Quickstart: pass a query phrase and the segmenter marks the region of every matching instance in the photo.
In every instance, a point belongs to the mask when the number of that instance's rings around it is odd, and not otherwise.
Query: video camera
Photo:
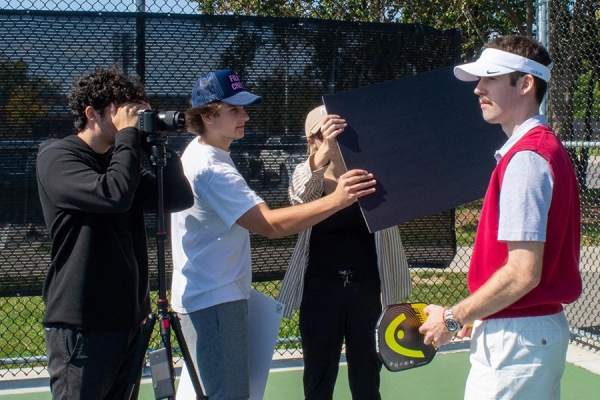
[[[154,143],[158,142],[162,143],[166,143],[167,137],[161,132],[168,131],[172,131],[185,127],[185,113],[174,111],[141,110],[138,115],[138,128],[142,137],[147,137],[147,143]]]

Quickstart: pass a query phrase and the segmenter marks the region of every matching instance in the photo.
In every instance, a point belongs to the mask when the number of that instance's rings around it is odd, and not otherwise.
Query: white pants
[[[548,316],[516,318],[496,319],[475,322],[470,352],[471,369],[466,383],[465,400],[490,400],[494,399],[527,400],[540,399],[549,400],[560,399],[560,381],[564,371],[569,340],[569,327],[563,312]]]

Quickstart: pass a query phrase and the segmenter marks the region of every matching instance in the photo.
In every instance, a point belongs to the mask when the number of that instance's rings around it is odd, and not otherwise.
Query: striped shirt
[[[398,227],[392,227],[374,233],[382,295],[382,303],[384,307],[397,303],[409,296],[412,291],[412,282],[406,257],[400,236]],[[285,304],[284,317],[290,319],[295,309],[300,308],[304,284],[304,276],[308,264],[309,246],[312,227],[299,233],[297,242],[279,292],[277,300]],[[319,199],[323,193],[323,179],[327,166],[311,172],[309,160],[296,167],[289,190],[289,200],[292,205],[304,204]]]

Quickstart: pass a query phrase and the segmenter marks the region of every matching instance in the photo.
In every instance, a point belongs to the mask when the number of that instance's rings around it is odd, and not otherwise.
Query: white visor
[[[511,53],[496,49],[485,49],[479,59],[475,62],[454,67],[454,73],[457,78],[463,81],[475,81],[482,77],[489,77],[507,74],[518,71],[533,75],[547,82],[550,80],[550,68],[534,61]]]

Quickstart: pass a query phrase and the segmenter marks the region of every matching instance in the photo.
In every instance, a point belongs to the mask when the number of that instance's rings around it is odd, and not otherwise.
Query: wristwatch
[[[461,328],[460,324],[455,320],[453,315],[452,312],[452,307],[447,307],[444,312],[444,323],[446,327],[450,332],[454,332],[454,333],[458,332]]]

